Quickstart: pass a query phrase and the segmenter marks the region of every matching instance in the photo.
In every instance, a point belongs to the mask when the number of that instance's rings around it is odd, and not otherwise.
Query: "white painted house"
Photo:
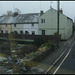
[[[34,35],[36,34],[36,35],[38,35],[38,20],[39,20],[40,13],[30,13],[30,14],[16,14],[16,13],[14,15],[9,15],[7,17],[4,15],[4,16],[0,17],[0,26],[1,26],[1,31],[3,31],[3,33],[6,33],[6,31],[10,33],[10,32],[15,32],[16,33],[16,32],[20,34],[31,34],[31,35],[34,34]],[[8,25],[10,25],[10,28],[9,27],[10,31],[8,31],[8,29],[7,29]],[[6,26],[7,26],[7,27]],[[3,28],[4,27],[4,28]],[[6,30],[6,31],[5,31]]]
[[[56,10],[52,8],[50,9],[39,17],[39,35],[55,35],[57,32],[57,10]],[[63,14],[62,10],[61,9],[59,16],[59,20],[60,18],[59,23],[59,34],[61,35],[61,39],[66,40],[70,38],[72,34],[72,23],[73,23],[72,19],[71,19]]]
[[[20,34],[20,33],[29,34],[31,35],[34,34],[38,35],[38,22],[40,14],[38,13],[32,13],[30,14],[20,14],[15,17],[14,17],[13,21],[14,25],[12,25],[12,30],[13,32],[16,31]]]
[[[3,33],[8,33],[12,32],[11,29],[12,31],[11,27],[12,29],[10,22],[11,24],[12,18],[14,16],[10,15],[11,16],[7,15],[3,15],[1,16],[0,17],[0,32]]]

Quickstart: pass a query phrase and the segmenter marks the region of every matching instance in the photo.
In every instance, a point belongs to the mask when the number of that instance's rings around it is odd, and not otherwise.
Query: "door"
[[[45,30],[42,30],[42,35],[45,35]]]

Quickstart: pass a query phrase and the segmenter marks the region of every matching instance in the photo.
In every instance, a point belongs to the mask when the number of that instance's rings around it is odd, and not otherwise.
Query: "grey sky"
[[[15,11],[13,10],[16,8],[17,8],[21,10],[21,13],[39,13],[41,9],[42,10],[45,12],[50,9],[50,5],[55,9],[57,9],[57,1],[0,1],[0,15],[4,14],[4,12],[5,14],[7,10]],[[60,1],[60,8],[64,9],[63,10],[64,15],[65,15],[73,19],[74,21],[75,13],[75,1]]]

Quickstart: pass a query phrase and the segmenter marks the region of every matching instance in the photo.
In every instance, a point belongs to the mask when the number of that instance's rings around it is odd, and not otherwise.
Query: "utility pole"
[[[59,45],[59,0],[57,2],[57,48]]]

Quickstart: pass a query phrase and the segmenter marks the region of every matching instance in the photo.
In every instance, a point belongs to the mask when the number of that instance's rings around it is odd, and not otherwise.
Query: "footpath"
[[[47,67],[50,67],[55,61],[64,51],[65,49],[68,50],[69,50],[72,44],[75,39],[75,35],[74,34],[71,38],[66,41],[61,41],[59,45],[59,49],[58,47],[54,52],[50,53],[50,55],[49,55],[42,60],[39,62],[41,63],[37,62],[36,61],[37,65],[36,67],[45,71],[49,68]],[[24,74],[40,74],[32,71],[28,71]]]

